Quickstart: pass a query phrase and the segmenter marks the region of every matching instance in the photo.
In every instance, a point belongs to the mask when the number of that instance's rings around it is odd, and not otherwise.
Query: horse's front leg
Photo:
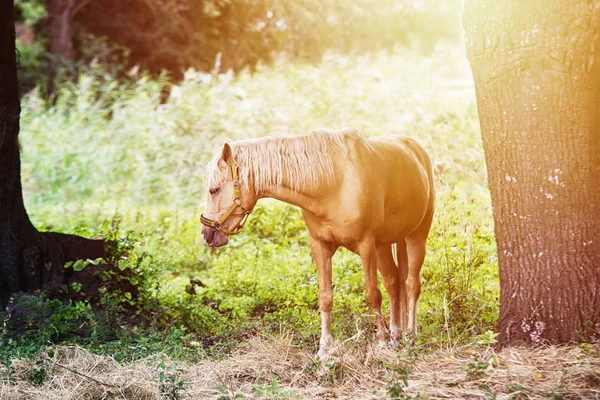
[[[321,325],[321,331],[320,346],[317,355],[322,358],[327,352],[328,345],[330,344],[332,338],[330,326],[330,316],[333,303],[332,282],[332,257],[337,249],[337,246],[315,239],[311,235],[310,239],[311,253],[317,268],[318,276],[319,290],[318,297],[320,309]]]
[[[382,297],[381,292],[378,286],[377,273],[377,251],[375,245],[370,243],[360,246],[359,251],[359,255],[362,261],[365,276],[366,290],[366,296],[367,302],[373,311],[376,317],[377,333],[377,337],[381,345],[386,345],[386,328],[381,313],[381,309]]]

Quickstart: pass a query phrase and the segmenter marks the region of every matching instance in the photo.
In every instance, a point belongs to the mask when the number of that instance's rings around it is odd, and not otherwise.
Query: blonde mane
[[[335,131],[329,130],[314,131],[308,135],[294,136],[272,136],[230,143],[234,160],[240,167],[240,183],[246,186],[251,179],[257,194],[277,188],[285,180],[292,190],[297,190],[301,187],[314,188],[321,183],[334,179],[334,170],[332,157],[334,153],[347,150],[349,142],[358,141],[366,145],[366,141],[356,130],[350,128]],[[221,155],[219,151],[207,165],[207,180],[210,187],[219,186],[223,183],[218,166]]]

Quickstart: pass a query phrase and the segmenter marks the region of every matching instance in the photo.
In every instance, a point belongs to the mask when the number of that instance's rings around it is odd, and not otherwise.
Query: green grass
[[[422,273],[423,287],[419,311],[420,342],[439,347],[472,340],[493,327],[497,316],[498,278],[491,212],[471,77],[465,57],[460,51],[442,48],[428,59],[405,50],[356,58],[329,56],[318,66],[293,64],[283,61],[252,74],[212,76],[189,71],[183,82],[172,87],[168,104],[158,105],[162,83],[140,76],[135,84],[119,84],[111,77],[93,68],[77,82],[63,85],[55,105],[45,102],[34,92],[24,98],[21,124],[22,170],[25,199],[30,216],[37,228],[111,237],[125,249],[113,259],[132,272],[145,297],[133,302],[142,331],[152,333],[136,335],[126,320],[115,320],[119,328],[91,327],[85,340],[66,333],[60,339],[44,337],[43,343],[74,340],[99,352],[124,348],[113,343],[129,343],[132,350],[121,355],[125,360],[161,351],[161,338],[188,338],[163,342],[177,358],[197,355],[197,345],[214,354],[224,354],[249,335],[259,333],[268,335],[293,333],[296,342],[314,350],[319,331],[316,273],[309,254],[307,233],[297,209],[274,201],[261,201],[243,231],[224,248],[211,252],[202,240],[199,219],[205,197],[202,166],[225,140],[260,136],[270,131],[308,132],[315,128],[353,126],[367,136],[403,133],[420,140],[434,160],[438,193],[436,216]],[[357,257],[344,249],[334,257],[334,335],[343,339],[356,333],[357,326],[371,329],[373,318],[365,302],[362,269]],[[26,343],[11,333],[10,340]],[[118,305],[126,299],[116,293]],[[117,216],[118,224],[106,224]],[[202,282],[190,284],[190,276]]]

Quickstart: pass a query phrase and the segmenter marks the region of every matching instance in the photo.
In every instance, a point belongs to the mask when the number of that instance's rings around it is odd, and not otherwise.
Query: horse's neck
[[[312,212],[315,211],[318,204],[318,197],[313,193],[303,193],[302,190],[294,190],[283,185],[261,193],[260,197],[265,197],[274,198],[283,202],[294,205]]]
[[[322,182],[315,187],[310,187],[310,185],[291,185],[289,181],[289,176],[284,173],[281,184],[272,187],[262,191],[259,195],[259,199],[264,197],[273,198],[299,207],[314,213],[317,209],[322,192]]]

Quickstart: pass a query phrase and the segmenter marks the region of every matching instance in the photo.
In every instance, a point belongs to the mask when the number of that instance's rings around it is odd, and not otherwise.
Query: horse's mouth
[[[224,236],[224,240],[218,240],[214,239],[212,243],[208,243],[209,246],[212,247],[216,248],[224,246],[228,243],[229,240],[227,236],[226,235],[222,235]]]
[[[217,248],[226,245],[229,241],[228,236],[222,232],[214,228],[210,227],[205,227],[202,231],[203,236],[206,243],[211,247]]]

